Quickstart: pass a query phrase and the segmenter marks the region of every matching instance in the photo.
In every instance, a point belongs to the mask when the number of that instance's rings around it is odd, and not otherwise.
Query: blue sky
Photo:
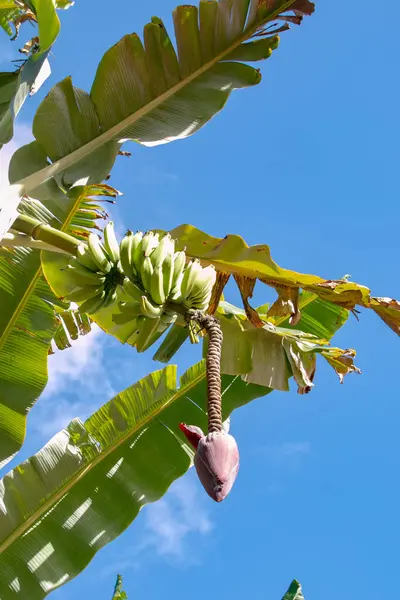
[[[375,1],[329,2],[317,1],[317,11],[302,26],[282,35],[280,49],[262,65],[263,81],[258,87],[234,93],[223,112],[191,139],[151,149],[131,145],[132,159],[119,158],[110,182],[124,192],[113,215],[120,229],[170,228],[186,221],[218,236],[239,232],[249,244],[269,243],[273,258],[284,267],[337,279],[349,272],[355,281],[370,286],[374,295],[400,298],[398,262],[398,141],[400,132],[398,66],[400,39],[393,30],[400,18],[399,4],[393,0],[385,2],[385,19],[377,20]],[[241,450],[241,471],[232,495],[220,506],[208,500],[192,472],[176,483],[162,501],[145,509],[126,533],[99,553],[83,575],[51,595],[56,600],[83,597],[110,599],[116,573],[121,571],[129,597],[156,600],[174,595],[175,600],[199,600],[206,594],[228,600],[252,597],[279,600],[293,577],[302,581],[306,600],[373,600],[392,596],[397,585],[399,524],[398,509],[400,454],[397,443],[400,408],[398,389],[398,339],[376,316],[363,311],[359,323],[352,318],[334,340],[339,347],[355,347],[362,376],[351,375],[342,387],[328,366],[320,361],[313,393],[300,397],[295,392],[271,394],[234,414],[232,429]],[[80,341],[74,349],[50,359],[50,385],[30,415],[28,438],[19,459],[29,456],[74,416],[82,417],[159,365],[97,332]],[[174,3],[168,0],[124,4],[120,14],[105,1],[77,0],[75,7],[61,14],[62,32],[52,54],[52,84],[71,74],[75,85],[88,90],[103,52],[125,34],[140,30],[153,14],[169,22]],[[50,87],[50,82],[26,104],[18,122],[15,144],[26,141],[35,109]],[[0,43],[1,68],[8,68],[12,45],[2,36]],[[182,368],[199,357],[199,349],[186,349],[178,355]],[[261,284],[256,292],[260,304],[272,295]],[[3,165],[14,146],[3,149]]]

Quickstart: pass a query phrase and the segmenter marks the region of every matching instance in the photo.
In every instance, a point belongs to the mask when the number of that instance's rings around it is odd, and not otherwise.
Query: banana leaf
[[[291,584],[287,592],[282,599],[283,600],[305,600],[303,595],[302,593],[302,589],[300,583],[296,580],[294,580]]]
[[[59,310],[56,315],[59,322],[59,326],[53,337],[51,345],[49,349],[49,354],[53,354],[58,350],[64,350],[72,347],[73,342],[81,336],[88,335],[91,331],[91,319],[85,314],[81,314],[78,309],[70,309],[66,310]]]
[[[70,185],[78,180],[97,181],[106,176],[118,152],[118,144],[130,140],[152,146],[188,137],[197,131],[223,108],[233,90],[253,86],[261,81],[261,72],[245,63],[263,60],[269,57],[280,39],[266,26],[278,18],[300,23],[302,14],[311,14],[315,6],[308,0],[282,0],[271,3],[261,3],[257,0],[201,0],[199,7],[186,5],[177,7],[173,13],[177,53],[162,21],[155,17],[145,26],[142,41],[137,34],[128,34],[106,52],[98,67],[90,94],[73,86],[69,77],[54,87],[38,108],[33,125],[34,137],[54,164],[21,180],[26,194],[53,176],[59,176],[64,185]],[[282,15],[293,10],[295,17]]]
[[[57,2],[50,0],[26,0],[17,6],[13,0],[0,0],[0,25],[7,34],[14,40],[18,37],[20,27],[22,23],[28,21],[33,22],[37,22],[38,26],[39,47],[35,52],[37,58],[42,53],[48,51],[55,41],[58,36],[60,28],[60,22],[55,8],[65,8],[62,6],[58,6]]]
[[[61,341],[65,320],[58,318],[60,304],[43,278],[39,252],[25,248],[5,249],[0,257],[0,294],[1,300],[0,323],[0,467],[4,466],[20,448],[25,438],[26,422],[27,414],[43,390],[47,382],[47,360],[53,337],[57,347],[62,347]],[[74,224],[74,218],[79,215],[83,204],[93,204],[100,196],[115,197],[117,191],[106,185],[73,187],[67,195],[58,188],[52,190],[51,212],[39,202],[27,201],[20,205],[24,212],[48,222],[66,232],[81,237],[87,236],[88,229]],[[26,159],[28,155],[25,148],[20,150]],[[95,226],[96,219],[90,221],[91,228]],[[41,192],[45,195],[47,190],[42,188]],[[81,331],[87,328],[84,324]]]
[[[243,311],[232,305],[222,301],[216,314],[220,323],[224,337],[221,360],[221,371],[226,374],[241,375],[244,381],[268,386],[275,390],[285,391],[289,390],[289,380],[293,376],[298,386],[298,393],[309,393],[314,385],[313,381],[315,376],[317,355],[320,354],[334,368],[342,383],[346,374],[361,372],[354,364],[355,350],[343,350],[329,346],[329,340],[347,320],[347,312],[336,308],[336,320],[332,322],[331,319],[335,311],[330,309],[331,305],[327,302],[322,311],[319,302],[312,303],[310,298],[303,298],[305,313],[308,317],[305,321],[305,332],[301,329],[301,320],[297,328],[277,327],[266,320],[263,327],[256,328],[251,325]],[[310,329],[320,331],[324,329],[328,335],[326,339],[317,336]],[[204,356],[207,348],[207,337],[203,346]],[[319,310],[319,320],[315,317]]]
[[[0,209],[0,238],[10,222],[9,208],[14,212],[19,198],[29,190],[30,196],[43,202],[56,216],[62,226],[66,220],[56,210],[62,206],[65,193],[77,176],[86,176],[86,180],[97,182],[108,174],[119,150],[121,141],[128,135],[142,143],[163,143],[177,137],[186,137],[203,125],[222,108],[232,89],[260,82],[260,73],[239,60],[261,60],[269,56],[278,42],[277,36],[263,36],[263,26],[294,5],[298,12],[310,13],[312,5],[306,0],[299,9],[296,1],[276,2],[268,12],[253,0],[236,0],[232,2],[201,2],[198,22],[193,17],[198,14],[196,7],[178,7],[173,15],[178,45],[178,58],[161,22],[155,18],[145,29],[145,51],[141,47],[137,35],[127,36],[107,53],[101,63],[90,95],[73,87],[68,79],[56,86],[39,107],[34,123],[36,141],[18,150],[13,157],[10,167],[10,181],[30,181],[26,186],[13,185],[1,198],[8,201]],[[21,445],[24,435],[26,414],[44,387],[47,378],[45,357],[55,330],[56,318],[50,304],[51,294],[40,279],[40,268],[34,256],[26,250],[1,257],[1,275],[0,287],[4,293],[4,318],[0,328],[0,408],[4,413],[0,428],[0,461],[6,461]],[[202,50],[200,67],[191,53],[193,28],[198,28]],[[127,79],[120,79],[119,88],[104,90],[105,76],[115,83],[120,67],[126,69]],[[144,73],[137,52],[143,52],[150,61],[150,68]],[[141,77],[150,77],[143,97],[135,95],[144,81]],[[25,353],[36,369],[34,378],[23,359]],[[25,346],[19,362],[13,362],[15,353],[19,351],[17,341]],[[13,395],[19,398],[17,413],[13,419]],[[163,78],[157,68],[160,63],[158,52],[162,52]],[[159,91],[159,83],[164,81],[164,92]],[[105,132],[98,137],[99,127]],[[261,36],[251,40],[254,33]],[[15,374],[13,364],[19,365]]]
[[[299,388],[299,393],[306,393],[311,390],[316,367],[316,355],[321,354],[335,370],[342,381],[347,373],[359,371],[353,362],[355,351],[332,348],[328,343],[333,334],[347,321],[348,311],[329,303],[319,303],[316,294],[303,296],[306,331],[301,331],[301,320],[296,330],[292,327],[278,327],[265,319],[261,328],[255,328],[249,321],[244,311],[226,302],[221,302],[216,314],[220,322],[224,337],[222,352],[221,369],[223,373],[242,376],[245,381],[269,387],[276,390],[285,391],[289,390],[289,380],[293,376]],[[114,322],[113,315],[118,312],[117,303],[90,316],[93,321],[106,332],[122,342],[136,347],[140,327],[146,327],[147,320],[138,328],[136,320],[121,325]],[[43,272],[50,287],[57,298],[63,298],[67,296],[74,284],[65,280],[63,273],[69,261],[69,256],[43,251],[41,255]],[[173,326],[155,356],[158,361],[167,362],[187,338],[186,332],[181,327]],[[120,286],[118,292],[118,301],[129,301],[129,297]],[[169,325],[165,325],[165,330],[159,330],[146,349],[156,342]],[[321,338],[321,333],[327,335]]]
[[[17,595],[32,600],[40,600],[54,589],[69,581],[83,570],[99,550],[122,533],[136,517],[143,506],[160,498],[174,481],[185,473],[192,464],[193,455],[179,429],[179,422],[184,421],[206,427],[206,392],[205,367],[202,361],[190,368],[181,378],[177,389],[176,366],[168,366],[162,370],[154,372],[119,394],[85,421],[74,420],[35,455],[14,469],[0,481],[0,596],[2,600],[10,600]],[[244,383],[240,378],[222,376],[224,420],[235,409],[269,393],[269,389]]]
[[[349,314],[348,310],[326,301],[309,292],[302,292],[299,297],[299,308],[301,312],[301,319],[298,324],[298,329],[305,333],[311,334],[322,340],[329,341],[340,328],[347,322]],[[172,326],[157,351],[153,358],[163,363],[168,363],[179,349],[189,336],[187,329],[177,326]],[[249,372],[251,368],[251,363],[245,355],[246,351],[237,340],[229,335],[234,332],[226,320],[227,330],[225,334],[226,338],[231,337],[230,344],[233,344],[229,351],[236,359],[238,365],[242,364],[243,372]],[[269,304],[256,309],[261,320],[268,321],[285,328],[289,328],[289,317],[283,317],[272,319],[268,317]],[[247,318],[245,311],[223,300],[215,313],[218,318],[223,313],[234,314],[243,319]],[[248,365],[250,369],[246,371],[244,365]]]
[[[57,39],[60,29],[60,22],[56,10],[57,3],[53,0],[29,0],[28,4],[31,8],[36,18],[38,25],[39,49],[39,53],[47,52]]]
[[[22,5],[16,6],[14,0],[0,0],[0,27],[13,39],[17,38],[21,24],[26,21],[37,22],[38,29],[39,43],[21,51],[30,54],[26,61],[16,73],[0,73],[0,148],[11,140],[13,135],[13,124],[27,97],[36,93],[44,82],[50,76],[51,70],[47,57],[51,48],[59,34],[60,22],[55,8],[67,8],[73,4],[67,1],[59,3],[49,0],[28,0]],[[8,79],[14,79],[13,92],[8,84],[4,87]],[[0,240],[3,234],[0,227]]]
[[[257,279],[270,286],[283,289],[292,288],[302,289],[311,292],[324,300],[341,307],[352,310],[358,305],[364,308],[372,309],[396,333],[400,336],[400,305],[398,301],[388,298],[379,298],[371,297],[369,288],[345,279],[339,280],[329,280],[313,275],[300,273],[283,268],[273,261],[268,245],[257,245],[249,247],[239,235],[227,235],[224,239],[211,236],[190,225],[184,224],[170,231],[171,236],[177,240],[177,249],[185,248],[187,255],[193,258],[197,258],[205,264],[213,264],[218,271],[236,276],[240,278],[249,278],[254,281]]]
[[[18,32],[17,26],[18,20],[24,13],[22,9],[16,6],[14,0],[1,0],[0,5],[0,26],[7,35],[12,38],[17,36]]]
[[[48,59],[48,52],[44,52],[39,56],[31,56],[19,70],[18,72],[8,72],[0,73],[0,148],[12,139],[14,130],[14,121],[28,96],[37,92],[49,76],[51,71]]]

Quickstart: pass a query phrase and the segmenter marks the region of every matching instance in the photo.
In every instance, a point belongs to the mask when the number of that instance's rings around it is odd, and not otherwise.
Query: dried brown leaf
[[[217,274],[216,281],[213,288],[210,303],[208,308],[207,313],[211,315],[215,314],[219,304],[225,287],[231,275],[222,271],[218,271]]]
[[[387,325],[398,335],[400,335],[400,302],[394,299],[378,297],[373,297],[375,298],[371,298],[371,307],[385,323]]]
[[[268,317],[290,317],[289,321],[290,325],[297,325],[301,318],[301,313],[298,307],[299,299],[299,288],[284,286],[275,286],[275,289],[278,294],[278,298],[268,311]]]
[[[355,366],[353,360],[356,355],[355,349],[349,349],[343,350],[336,348],[330,348],[332,349],[322,351],[322,354],[330,365],[334,368],[339,378],[341,384],[344,383],[344,377],[350,373],[354,373],[361,374],[361,370]]]
[[[249,303],[248,299],[253,297],[254,288],[256,283],[257,279],[239,275],[234,275],[235,280],[237,284],[241,295],[244,308],[248,319],[253,326],[257,328],[261,328],[264,326],[264,322],[260,318],[257,312]]]

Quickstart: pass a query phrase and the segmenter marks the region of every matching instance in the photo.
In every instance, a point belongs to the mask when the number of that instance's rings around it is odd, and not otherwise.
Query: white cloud
[[[203,538],[210,534],[214,528],[205,505],[207,499],[196,483],[194,468],[182,478],[173,483],[166,495],[156,503],[145,506],[144,510],[140,513],[144,529],[141,539],[134,545],[129,545],[123,552],[119,552],[107,566],[102,569],[101,576],[106,577],[112,574],[130,569],[139,570],[149,565],[149,561],[154,560],[154,555],[173,564],[188,565],[198,564],[200,557],[196,552],[199,546],[198,541],[199,535]]]
[[[54,355],[50,356],[48,364],[49,376],[48,384],[44,393],[45,396],[71,389],[71,383],[78,383],[80,387],[93,392],[99,391],[99,376],[101,376],[101,388],[103,392],[105,385],[108,389],[105,391],[112,393],[112,389],[106,377],[106,370],[102,364],[103,360],[104,346],[108,337],[97,325],[92,324],[92,331],[88,334],[80,337],[72,343],[72,347],[63,351],[57,351]]]
[[[166,496],[158,502],[147,507],[145,515],[145,528],[148,533],[146,537],[146,545],[156,550],[158,554],[164,557],[168,556],[180,559],[187,556],[185,549],[188,535],[195,534],[206,535],[210,533],[213,527],[199,494],[198,486],[187,476],[175,482]]]
[[[75,417],[84,419],[116,394],[107,375],[104,354],[108,336],[97,325],[92,325],[92,332],[77,339],[69,349],[57,352],[49,358],[48,366],[49,374],[48,384],[38,403],[33,409],[30,422],[32,427],[42,436],[47,439],[64,427]]]
[[[32,427],[44,438],[48,440],[68,425],[74,418],[78,417],[83,420],[97,408],[94,405],[85,403],[84,401],[71,402],[64,398],[54,398],[50,401],[45,401],[39,406],[35,415],[37,418],[32,420]]]

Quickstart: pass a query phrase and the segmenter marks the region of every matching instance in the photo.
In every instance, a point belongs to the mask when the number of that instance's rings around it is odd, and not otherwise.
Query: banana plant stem
[[[39,250],[43,250],[65,254],[70,254],[65,252],[65,250],[60,249],[41,241],[32,239],[30,236],[23,234],[15,233],[11,229],[3,238],[0,243],[0,247],[17,247],[21,248],[22,247],[34,249]]]
[[[26,215],[19,215],[12,225],[12,230],[31,237],[33,241],[37,241],[45,243],[48,247],[46,249],[56,252],[63,252],[75,256],[77,255],[77,248],[82,242],[71,236],[54,228],[47,224]]]

